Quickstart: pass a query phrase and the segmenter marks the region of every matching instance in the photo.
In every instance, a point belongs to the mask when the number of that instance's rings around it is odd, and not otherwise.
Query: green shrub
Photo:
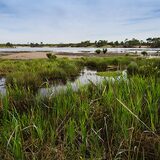
[[[98,48],[95,52],[98,54],[102,53],[101,52],[100,48],[99,50]]]
[[[127,69],[127,73],[130,75],[133,75],[138,73],[138,66],[136,62],[132,62],[128,65]]]
[[[103,53],[106,54],[108,50],[106,49],[108,48],[104,49],[103,48]]]
[[[125,56],[129,56],[129,53],[126,53]]]
[[[149,54],[145,51],[143,51],[140,53],[144,56],[147,56]]]
[[[47,53],[46,55],[48,58],[49,59],[55,60],[57,57],[58,56],[51,54],[53,53]]]
[[[114,58],[116,59],[113,59],[112,64],[114,65],[118,65],[119,62],[118,59]]]

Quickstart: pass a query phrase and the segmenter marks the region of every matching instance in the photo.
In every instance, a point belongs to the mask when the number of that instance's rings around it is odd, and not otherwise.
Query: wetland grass
[[[160,116],[159,112],[160,104],[160,86],[159,79],[154,77],[156,75],[146,77],[136,74],[137,75],[132,74],[126,82],[126,80],[104,81],[99,84],[95,84],[91,83],[85,86],[81,86],[77,92],[73,91],[68,84],[67,90],[57,95],[46,97],[36,94],[28,87],[23,87],[15,83],[14,88],[9,85],[5,96],[1,96],[0,121],[0,159],[4,159],[8,160],[13,159],[46,159],[50,160],[53,159],[57,160],[66,159],[110,159],[108,160],[117,159],[129,160],[142,159],[158,159],[160,155]],[[11,62],[16,64],[12,64],[14,72],[21,71],[37,71],[55,66],[65,69],[68,65],[57,59],[52,65],[50,61],[32,62],[33,63],[26,61]],[[70,65],[67,72],[73,75],[74,64],[81,67],[86,64],[88,60],[74,60],[74,62],[69,61]],[[143,60],[139,62],[137,61],[138,65],[147,64]],[[16,67],[19,62],[21,67]],[[155,68],[155,61],[153,61],[153,65]],[[126,63],[129,64],[132,60]]]

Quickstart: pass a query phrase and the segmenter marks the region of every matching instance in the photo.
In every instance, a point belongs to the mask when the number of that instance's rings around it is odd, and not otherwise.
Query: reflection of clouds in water
[[[0,78],[0,93],[1,95],[5,95],[6,94],[5,81],[6,81],[5,78]]]
[[[55,85],[49,88],[44,88],[40,89],[39,93],[42,95],[46,96],[47,95],[53,95],[61,92],[67,90],[67,89],[69,86],[72,90],[77,91],[79,87],[83,85],[88,84],[91,82],[94,82],[92,83],[96,84],[103,81],[104,80],[116,81],[115,80],[113,77],[108,78],[110,77],[103,77],[96,75],[97,71],[88,70],[85,68],[81,73],[79,77],[73,82],[68,82],[67,85]],[[123,71],[121,76],[119,76],[115,79],[118,80],[123,79],[127,79],[127,75],[126,71]]]
[[[95,71],[89,70],[85,68],[81,73],[79,77],[73,82],[69,82],[66,84],[60,84],[52,85],[51,87],[47,88],[41,88],[38,93],[41,95],[45,96],[50,95],[48,96],[53,95],[61,92],[67,90],[67,88],[71,88],[72,90],[76,91],[78,90],[80,86],[88,84],[91,82],[94,82],[92,83],[96,84],[103,81],[104,80],[108,80],[112,81],[124,79],[125,81],[127,78],[127,74],[126,70],[122,72],[122,75],[117,77],[118,78],[108,77],[103,77],[96,75],[97,71]],[[4,95],[6,94],[5,83],[5,78],[1,78],[0,81],[0,94]]]
[[[105,78],[96,75],[97,72],[96,71],[92,71],[90,70],[84,69],[81,73],[79,77],[73,82],[69,82],[65,85],[56,85],[52,86],[49,88],[44,88],[40,89],[40,94],[44,95],[48,95],[48,94],[50,95],[55,94],[59,92],[64,91],[69,87],[73,89],[72,90],[76,91],[81,85],[84,85],[89,83],[89,81],[92,81],[93,83],[97,83],[103,80]]]
[[[42,51],[59,52],[63,52],[74,53],[91,52],[96,52],[94,51],[98,49],[99,48],[86,48],[80,47],[82,48],[68,47],[61,47],[57,48],[53,47],[33,47],[35,48],[27,47],[18,47],[14,48],[0,48],[0,52],[14,52],[31,51]],[[144,50],[149,52],[153,53],[157,52],[160,48],[107,48],[108,50],[108,52],[120,53],[133,52],[139,52],[137,53],[144,51]]]

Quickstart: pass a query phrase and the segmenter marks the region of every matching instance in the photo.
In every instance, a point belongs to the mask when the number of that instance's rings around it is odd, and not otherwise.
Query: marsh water
[[[117,76],[116,78],[110,77],[105,77],[99,76],[95,73],[97,73],[97,71],[89,70],[85,68],[81,73],[79,77],[73,82],[68,82],[68,83],[64,85],[64,84],[55,85],[51,86],[48,88],[41,88],[39,91],[40,94],[44,96],[48,95],[50,96],[58,93],[62,91],[62,92],[67,90],[67,88],[71,88],[73,91],[77,91],[80,87],[85,85],[89,83],[96,84],[97,84],[103,81],[104,80],[110,81],[108,80],[114,81],[116,79],[118,80],[123,79],[127,79],[127,75],[126,71],[123,71],[121,76]]]
[[[91,53],[96,52],[94,51],[100,48],[95,48],[79,47],[17,47],[15,48],[0,48],[0,53],[1,53],[7,54],[7,52],[14,52],[12,53],[21,52],[32,52],[36,51],[41,52],[42,50],[42,52],[46,51],[47,53],[47,51],[52,52],[58,52],[75,53],[81,53],[85,52],[87,53]],[[160,48],[107,48],[108,50],[108,52],[119,53],[138,52],[137,53],[139,52],[146,51],[150,53],[157,53],[155,52],[160,51]]]
[[[6,94],[6,90],[5,85],[6,79],[4,78],[0,78],[0,94],[5,95]]]
[[[40,88],[38,92],[39,94],[45,96],[49,96],[54,95],[67,90],[67,88],[70,88],[75,91],[79,89],[82,86],[87,84],[92,83],[96,84],[102,82],[104,80],[110,80],[114,81],[115,80],[115,78],[111,77],[103,77],[96,75],[97,71],[90,70],[86,68],[84,68],[81,72],[78,78],[74,81],[69,81],[65,84],[61,83],[53,85],[50,85],[47,87]],[[6,79],[4,78],[0,78],[0,94],[4,95],[6,94],[6,90],[5,83]],[[125,79],[127,78],[127,74],[126,71],[122,71],[122,76],[115,77],[117,78],[116,79],[122,79],[121,78]]]

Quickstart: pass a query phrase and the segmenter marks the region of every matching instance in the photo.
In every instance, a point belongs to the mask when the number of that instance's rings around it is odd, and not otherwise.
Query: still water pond
[[[49,86],[50,87],[44,88],[40,88],[38,92],[41,95],[45,96],[49,96],[60,93],[61,92],[67,90],[68,87],[75,91],[79,89],[79,87],[87,84],[91,82],[95,84],[102,82],[104,80],[110,80],[114,81],[115,79],[116,78],[110,77],[103,77],[96,75],[97,71],[90,70],[86,68],[85,69],[81,71],[80,75],[74,82],[68,81],[67,84],[63,84],[61,83]],[[0,94],[5,95],[6,93],[5,82],[5,78],[1,78],[0,81]],[[126,71],[123,71],[122,74],[122,76],[118,76],[116,79],[127,79],[127,75]]]

